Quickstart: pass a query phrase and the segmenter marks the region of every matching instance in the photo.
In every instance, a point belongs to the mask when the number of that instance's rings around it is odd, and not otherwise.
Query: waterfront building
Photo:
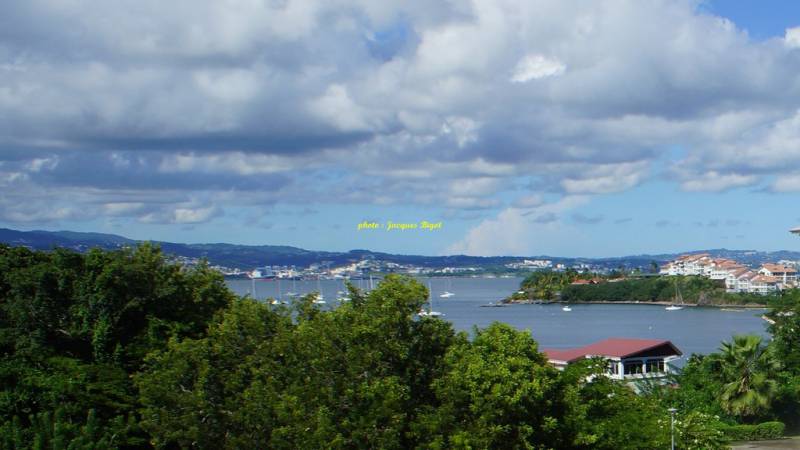
[[[611,338],[578,348],[564,350],[554,349],[544,349],[543,351],[552,365],[561,370],[570,364],[584,359],[599,357],[607,361],[606,375],[610,378],[618,380],[633,380],[645,378],[663,378],[674,370],[669,363],[682,355],[681,351],[668,340],[615,338]]]
[[[758,274],[750,280],[750,288],[749,292],[760,294],[767,294],[778,290],[778,284],[780,283],[780,279],[776,277],[760,274]]]
[[[783,286],[794,286],[797,280],[797,269],[780,264],[765,263],[761,267],[758,272],[763,275],[774,277],[778,278]]]
[[[740,272],[736,277],[735,282],[734,292],[751,292],[751,283],[752,279],[756,277],[758,274],[750,270],[745,270],[744,272]]]
[[[707,270],[710,271],[710,266],[711,260],[710,255],[706,253],[698,254],[683,255],[669,263],[660,270],[660,274],[671,275],[703,275]]]
[[[745,293],[768,294],[784,288],[796,286],[798,281],[796,268],[784,264],[765,263],[756,272],[734,260],[723,258],[711,258],[707,253],[697,254],[683,255],[663,266],[660,270],[660,275],[687,276],[702,276],[713,280],[724,281],[726,292],[733,293]]]
[[[743,268],[745,267],[733,260],[722,258],[718,258],[713,260],[708,277],[715,280],[725,280],[732,271]]]

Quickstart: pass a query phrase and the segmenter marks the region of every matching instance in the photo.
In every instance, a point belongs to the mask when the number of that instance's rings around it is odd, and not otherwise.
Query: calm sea
[[[420,282],[430,286],[433,293],[433,309],[445,314],[444,319],[450,321],[457,330],[470,330],[475,326],[484,327],[495,321],[504,322],[517,328],[529,330],[542,348],[567,348],[585,345],[609,337],[669,339],[687,355],[694,353],[709,353],[717,350],[721,341],[730,339],[732,335],[753,333],[767,336],[766,323],[759,316],[766,311],[761,309],[727,311],[716,308],[687,308],[677,311],[666,311],[661,305],[611,305],[607,304],[573,305],[571,312],[563,312],[560,305],[515,305],[497,308],[480,306],[491,302],[495,302],[518,290],[521,278],[419,278]],[[280,283],[280,297],[286,300],[288,291],[303,294],[318,290],[318,281],[270,281],[255,281],[256,298],[278,297]],[[337,291],[344,290],[342,281],[320,280],[319,285],[329,308],[336,304]],[[229,286],[239,294],[251,293],[254,284],[249,280],[228,280]],[[439,298],[440,294],[446,290],[456,294],[449,298]],[[356,285],[367,289],[369,281],[356,281]]]

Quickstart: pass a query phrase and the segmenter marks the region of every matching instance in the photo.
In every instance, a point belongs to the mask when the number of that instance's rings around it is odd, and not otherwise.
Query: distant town
[[[541,270],[550,270],[560,272],[570,269],[580,272],[588,272],[600,274],[607,274],[620,269],[616,267],[610,267],[606,264],[575,263],[570,265],[563,263],[555,263],[551,260],[523,259],[518,262],[511,262],[498,267],[469,266],[465,267],[428,267],[411,264],[403,264],[371,258],[342,265],[336,265],[331,261],[323,261],[303,267],[291,265],[268,265],[246,270],[218,265],[210,265],[213,269],[217,270],[227,277],[240,278],[268,279],[272,278],[289,279],[357,279],[375,275],[395,273],[416,276],[460,276],[483,277],[511,277]],[[172,260],[186,266],[200,264],[204,259],[178,256],[170,256]],[[631,271],[640,272],[646,268],[635,267]]]
[[[563,272],[569,270],[600,275],[614,274],[648,276],[671,275],[688,275],[703,276],[724,283],[727,292],[755,293],[770,293],[797,285],[797,270],[800,265],[800,252],[713,249],[677,254],[636,255],[606,258],[583,258],[550,256],[524,257],[501,256],[481,257],[462,255],[439,256],[401,255],[362,250],[343,252],[316,251],[287,246],[220,244],[191,244],[156,242],[171,260],[188,267],[205,261],[213,268],[229,278],[282,279],[356,279],[395,273],[417,276],[446,277],[524,277],[536,271]],[[117,235],[63,231],[26,231],[0,229],[0,243],[40,250],[48,250],[59,247],[85,252],[93,248],[114,249],[136,246],[141,242]],[[790,231],[800,234],[800,229]]]
[[[490,272],[481,267],[453,267],[433,268],[407,264],[401,264],[373,259],[367,259],[338,267],[327,261],[312,264],[303,268],[292,266],[267,266],[255,268],[249,271],[221,266],[211,266],[228,277],[263,279],[359,279],[374,275],[397,273],[415,276],[436,276],[509,277],[537,271],[548,271],[563,272],[569,269],[582,273],[605,275],[621,269],[606,266],[581,263],[570,265],[539,259],[527,259],[505,264],[503,270]],[[800,262],[793,260],[780,260],[774,263],[764,263],[754,268],[729,258],[716,258],[708,253],[683,255],[665,264],[648,267],[637,267],[630,270],[630,274],[670,276],[700,276],[723,282],[728,293],[741,293],[766,294],[797,286],[797,268]],[[176,261],[186,265],[198,264],[200,259],[176,257]]]
[[[662,267],[659,273],[663,275],[686,275],[703,276],[713,280],[724,281],[727,293],[744,293],[767,294],[777,291],[797,287],[797,261],[783,260],[773,263],[765,263],[754,269],[733,260],[725,258],[714,258],[707,253],[684,255],[668,263]]]

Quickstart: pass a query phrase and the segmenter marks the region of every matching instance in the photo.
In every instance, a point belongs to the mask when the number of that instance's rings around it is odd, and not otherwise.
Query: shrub
[[[782,422],[772,421],[754,425],[727,425],[721,428],[727,437],[734,441],[743,441],[766,440],[777,439],[782,438],[785,426]]]

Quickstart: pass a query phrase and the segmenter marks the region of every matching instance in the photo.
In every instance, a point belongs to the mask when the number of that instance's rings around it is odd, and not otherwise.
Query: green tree
[[[725,411],[744,420],[752,420],[767,412],[774,398],[777,388],[775,376],[780,364],[773,350],[763,342],[761,337],[756,335],[738,335],[730,342],[723,342],[721,347],[722,373],[723,384],[720,397],[721,406]]]
[[[472,342],[462,339],[447,353],[445,374],[433,384],[440,405],[427,420],[429,440],[424,447],[433,448],[568,448],[575,439],[576,430],[566,426],[574,401],[574,391],[558,377],[558,373],[537,350],[537,345],[528,331],[518,331],[504,324],[495,323],[483,330],[476,330]]]
[[[580,388],[578,393],[577,404],[581,405],[579,412],[572,414],[572,420],[578,420],[580,433],[573,448],[605,450],[640,450],[662,448],[667,448],[669,444],[669,418],[665,408],[648,397],[635,394],[629,387],[602,375],[605,367],[605,363],[587,367],[568,367],[564,375],[568,376],[571,371],[576,370],[572,377],[581,376],[576,382]],[[584,381],[587,373],[593,375],[588,383]]]
[[[84,255],[62,248],[47,253],[0,246],[0,406],[0,429],[26,436],[29,442],[64,442],[81,436],[77,431],[85,418],[92,434],[80,438],[87,442],[106,435],[115,436],[114,446],[138,446],[142,437],[135,415],[138,401],[130,375],[140,370],[145,354],[166,346],[170,337],[202,336],[216,312],[227,305],[235,297],[227,288],[221,275],[202,264],[192,270],[168,263],[156,246],[145,245],[111,252],[94,249]]]
[[[202,339],[173,340],[166,351],[153,354],[148,361],[148,370],[136,378],[142,395],[144,425],[159,446],[178,445],[211,448],[409,448],[419,439],[415,426],[418,413],[435,400],[431,385],[441,374],[442,360],[454,337],[451,326],[446,322],[431,318],[417,319],[416,314],[429,294],[423,286],[407,277],[389,276],[366,297],[354,291],[353,301],[331,310],[321,310],[307,297],[294,304],[296,313],[247,300],[236,301]]]
[[[724,450],[729,449],[728,440],[721,429],[723,425],[717,416],[695,411],[690,411],[686,414],[679,414],[676,421],[676,440],[677,448],[688,450]]]

